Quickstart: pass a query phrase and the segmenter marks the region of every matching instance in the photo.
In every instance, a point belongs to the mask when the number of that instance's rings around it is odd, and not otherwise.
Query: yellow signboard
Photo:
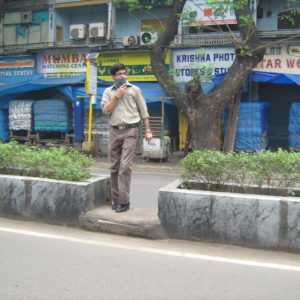
[[[151,64],[150,51],[145,51],[143,52],[126,52],[104,53],[100,53],[97,59],[98,71],[98,78],[103,80],[112,81],[110,72],[110,68],[113,64],[118,63],[123,63],[127,67],[128,73],[128,77],[127,77],[129,81],[157,81],[152,69]],[[170,51],[167,51],[166,58],[166,65],[168,66],[170,62]]]

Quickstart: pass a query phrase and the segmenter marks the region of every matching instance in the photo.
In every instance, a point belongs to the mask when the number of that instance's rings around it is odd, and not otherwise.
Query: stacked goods
[[[109,116],[105,114],[100,110],[95,110],[93,111],[92,122],[92,139],[96,144],[96,152],[100,152],[104,154],[108,154],[108,146],[110,131],[110,126],[108,122]],[[84,112],[84,132],[86,140],[87,140],[88,133],[89,115],[89,110],[86,109]]]
[[[8,122],[8,117],[7,110],[0,109],[0,140],[3,141],[8,141],[9,139]]]
[[[110,126],[108,122],[109,116],[105,114],[100,110],[94,110],[93,112],[92,125],[92,134],[95,135],[99,135],[99,143],[102,144],[108,144]],[[89,112],[90,111],[86,110],[84,112],[84,133],[87,134],[88,132]]]
[[[31,100],[13,100],[15,101],[10,101],[9,108],[9,129],[12,130],[25,130],[30,131],[32,128],[32,109],[33,101]]]
[[[40,132],[69,132],[72,128],[72,116],[71,103],[64,100],[56,99],[47,99],[43,100],[35,101],[33,110],[34,114],[34,127],[35,131]]]
[[[241,102],[239,112],[234,145],[234,150],[255,151],[261,150],[265,149],[268,145],[269,118],[269,104],[265,102]],[[226,131],[227,117],[227,113],[225,113],[224,120],[224,124],[223,131]]]
[[[290,149],[300,149],[300,104],[299,102],[295,102],[291,104],[289,118],[289,145]]]

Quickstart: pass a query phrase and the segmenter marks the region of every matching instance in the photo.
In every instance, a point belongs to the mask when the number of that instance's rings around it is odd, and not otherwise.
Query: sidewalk
[[[163,173],[172,174],[177,174],[179,175],[183,173],[183,168],[180,162],[183,157],[182,152],[173,152],[173,153],[168,159],[168,160],[164,162],[160,162],[159,160],[151,160],[145,159],[140,155],[136,155],[134,159],[133,170],[135,172]],[[95,157],[94,156],[95,162],[90,169],[93,172],[99,172],[99,170],[104,170],[109,172],[109,164],[107,156],[99,156]]]

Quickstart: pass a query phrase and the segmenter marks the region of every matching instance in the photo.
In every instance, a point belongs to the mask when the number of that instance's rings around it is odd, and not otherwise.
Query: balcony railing
[[[196,46],[200,46],[221,45],[229,45],[234,43],[234,41],[239,41],[240,39],[240,34],[235,32],[233,33],[213,33],[191,34],[187,34],[179,35],[176,40],[179,44],[183,45]]]
[[[103,48],[108,49],[139,49],[144,46],[138,45],[133,47],[123,46],[123,38],[115,38],[110,41],[103,39],[88,39],[76,40],[62,41],[34,43],[21,45],[8,45],[0,47],[0,54],[17,54],[36,50],[56,48],[82,48],[99,49]],[[177,35],[171,45],[172,47],[206,46],[233,45],[235,41],[238,42],[241,38],[239,32],[235,32],[231,33],[209,33],[185,34]],[[293,38],[300,39],[300,30],[278,30],[274,31],[259,31],[260,37],[264,40],[275,40]]]
[[[259,31],[260,37],[264,39],[280,39],[285,38],[300,37],[300,30],[291,30],[281,29],[281,30],[263,31]]]
[[[234,43],[234,41],[240,41],[241,37],[239,32],[227,33],[206,33],[190,34],[186,34],[178,35],[176,39],[177,44],[185,46],[200,46],[221,45],[229,45]],[[265,39],[272,39],[295,38],[300,38],[300,30],[276,30],[272,31],[259,31],[260,38]]]

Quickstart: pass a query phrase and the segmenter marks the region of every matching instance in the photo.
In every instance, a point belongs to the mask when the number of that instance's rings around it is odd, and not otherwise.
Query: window
[[[283,13],[279,13],[278,16],[278,29],[300,29],[300,14],[294,13],[285,12]]]

